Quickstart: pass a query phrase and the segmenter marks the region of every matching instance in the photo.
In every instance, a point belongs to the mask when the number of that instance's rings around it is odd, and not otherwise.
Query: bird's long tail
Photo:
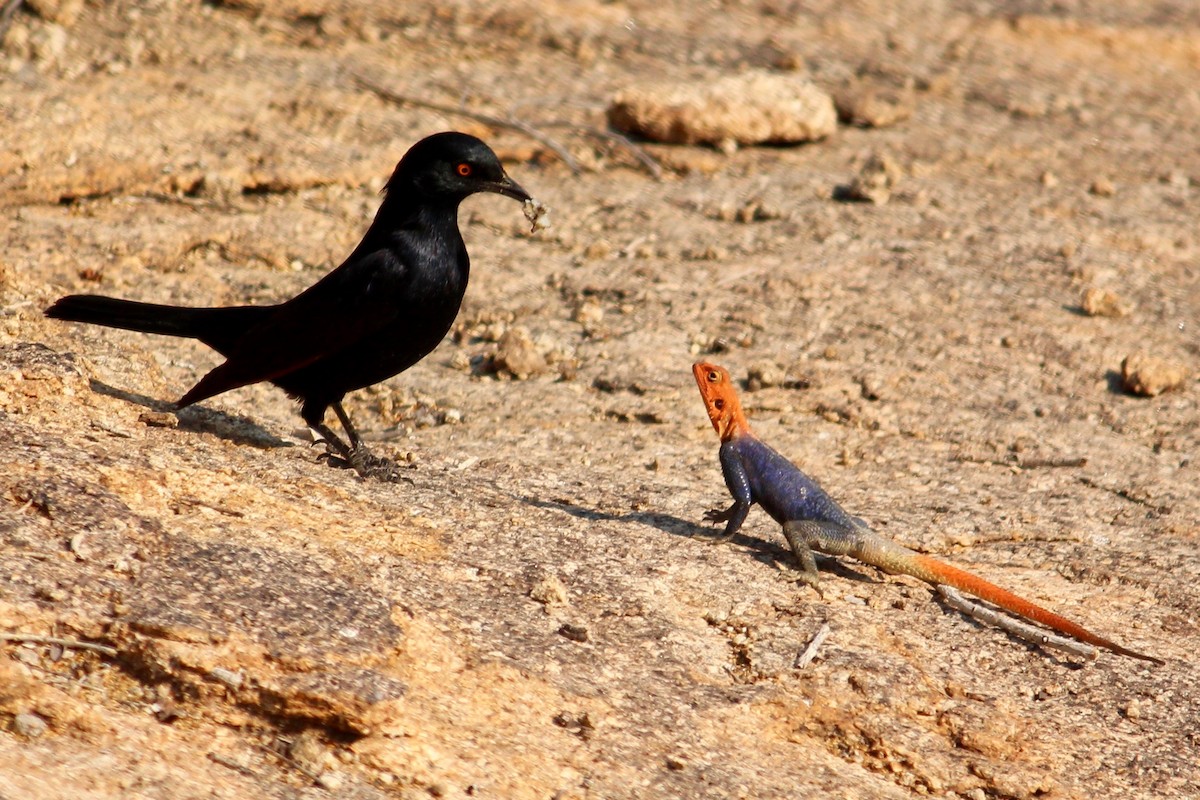
[[[1160,659],[1125,648],[1084,628],[1076,623],[972,574],[927,556],[910,551],[911,556],[903,560],[907,562],[897,570],[934,584],[946,584],[984,600],[1011,612],[1041,624],[1086,643],[1106,649],[1121,655],[1160,664],[1165,663]]]
[[[46,316],[62,320],[86,323],[156,334],[198,339],[223,354],[227,354],[244,332],[264,318],[271,308],[264,306],[239,306],[220,308],[193,308],[147,303],[95,295],[72,295],[61,298],[45,311]]]

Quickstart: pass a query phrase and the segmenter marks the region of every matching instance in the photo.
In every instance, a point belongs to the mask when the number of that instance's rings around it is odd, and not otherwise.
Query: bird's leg
[[[348,417],[339,402],[332,404],[348,436],[350,445],[343,441],[324,421],[327,404],[306,401],[301,410],[301,415],[306,423],[320,437],[317,441],[325,445],[326,451],[320,458],[327,460],[330,466],[341,468],[355,468],[353,462],[355,453],[361,448],[361,442]]]
[[[361,440],[351,422],[340,401],[332,403],[332,407],[349,440],[351,452],[359,450],[362,446]]]
[[[318,442],[326,445],[327,455],[331,459],[336,458],[347,463],[353,452],[353,448],[348,446],[326,425],[322,422],[308,422],[309,427],[319,435]]]
[[[387,482],[398,482],[402,480],[411,480],[402,476],[398,465],[390,459],[372,455],[363,444],[340,401],[332,403],[332,407],[350,442],[349,450],[344,454],[343,462],[335,465],[340,466],[348,466],[354,469],[360,476],[372,478]]]

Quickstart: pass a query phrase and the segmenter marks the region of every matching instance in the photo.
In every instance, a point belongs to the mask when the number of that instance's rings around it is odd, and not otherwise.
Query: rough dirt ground
[[[0,181],[0,629],[108,643],[117,656],[6,642],[0,666],[0,797],[17,798],[557,797],[1194,798],[1200,783],[1197,644],[1200,249],[1194,207],[1200,186],[1200,10],[1187,0],[686,2],[96,2],[42,0],[17,9],[2,49]],[[284,299],[336,265],[362,233],[393,163],[421,135],[452,127],[485,136],[514,176],[554,210],[554,229],[533,236],[510,200],[473,197],[460,215],[475,271],[456,333],[416,369],[350,399],[349,409],[378,452],[412,460],[411,484],[375,484],[318,463],[291,401],[270,386],[243,388],[173,416],[166,405],[219,361],[199,344],[43,320],[39,311],[60,294],[83,291],[201,305]],[[778,529],[759,511],[731,547],[696,540],[703,510],[726,503],[714,445],[688,370],[704,354],[742,377],[762,367],[783,381],[744,396],[758,431],[885,534],[955,562],[1169,663],[1160,668],[1106,654],[1091,662],[1040,650],[947,610],[923,584],[848,562],[827,564],[823,597],[787,581]],[[647,77],[708,81],[749,68],[804,70],[831,92],[854,80],[911,91],[912,118],[882,129],[843,127],[830,140],[795,148],[646,147],[667,169],[656,182],[628,152],[562,123],[602,128],[608,98]],[[457,116],[390,104],[354,82],[357,75],[406,95],[543,124],[587,169],[577,177],[531,138]],[[1121,359],[1139,350],[1185,367],[1185,386],[1151,399],[1120,391]],[[833,200],[875,154],[892,160],[901,177],[883,206]],[[522,328],[545,371],[516,381],[489,369],[500,338]],[[1088,288],[1111,289],[1134,308],[1126,317],[1087,316],[1080,303]],[[807,670],[792,662],[824,622],[832,632]]]

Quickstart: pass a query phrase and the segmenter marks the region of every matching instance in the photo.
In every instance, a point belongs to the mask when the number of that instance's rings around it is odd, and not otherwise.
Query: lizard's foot
[[[331,467],[345,469],[354,469],[362,478],[373,479],[389,483],[397,483],[403,481],[413,483],[412,479],[402,474],[402,467],[392,460],[382,457],[373,455],[363,447],[358,447],[350,452],[347,457],[331,452],[324,453],[323,457]]]
[[[719,523],[727,522],[732,516],[732,509],[713,509],[705,512],[703,519],[708,522]]]
[[[792,568],[779,567],[784,579],[789,582],[797,584],[802,584],[810,587],[824,600],[824,594],[820,585],[819,574],[815,572],[809,572],[805,570],[799,570]]]

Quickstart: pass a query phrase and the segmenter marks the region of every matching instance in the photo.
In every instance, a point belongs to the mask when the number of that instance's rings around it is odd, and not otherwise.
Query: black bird
[[[433,350],[447,333],[457,314],[468,283],[469,259],[457,222],[458,207],[465,198],[478,192],[494,192],[527,203],[532,197],[508,177],[494,152],[482,141],[465,133],[443,132],[419,141],[403,156],[385,187],[383,203],[360,243],[340,266],[298,296],[278,305],[193,308],[146,303],[94,295],[73,295],[61,298],[44,312],[48,317],[158,334],[196,338],[227,358],[176,402],[180,408],[241,386],[269,380],[302,403],[301,417],[323,438],[331,463],[355,468],[360,474],[395,479],[395,465],[368,454],[341,403],[346,393],[378,383],[409,368]],[[327,408],[332,407],[349,440],[345,443],[323,422]]]

